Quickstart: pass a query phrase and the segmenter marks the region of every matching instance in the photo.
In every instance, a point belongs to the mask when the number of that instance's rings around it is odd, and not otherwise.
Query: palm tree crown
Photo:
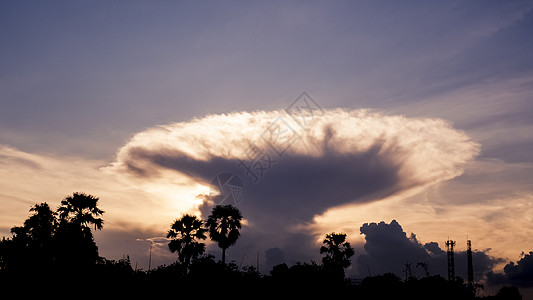
[[[186,214],[179,219],[175,220],[167,234],[167,238],[172,238],[168,245],[171,252],[178,252],[178,258],[187,267],[191,258],[194,258],[202,254],[205,250],[205,244],[197,242],[197,240],[202,240],[206,239],[206,235],[207,229],[203,228],[203,221],[195,216]]]
[[[99,218],[104,212],[97,207],[99,198],[88,194],[75,192],[73,195],[68,197],[61,201],[61,205],[57,210],[60,220],[69,222],[82,229],[88,229],[90,225],[94,225],[95,229],[101,230],[103,226],[103,220]]]
[[[225,263],[225,250],[229,247],[235,244],[240,235],[239,230],[241,227],[242,214],[237,208],[231,205],[218,205],[213,208],[211,215],[208,218],[206,224],[209,230],[209,234],[211,239],[218,244],[218,245],[222,250],[222,262]]]
[[[53,234],[55,230],[56,225],[56,213],[51,210],[49,205],[45,202],[46,203],[37,204],[29,210],[35,213],[27,219],[24,223],[24,227],[27,231],[33,242],[38,248],[44,248],[48,246],[47,244],[51,242]]]
[[[332,233],[327,235],[323,242],[325,245],[320,248],[320,253],[326,255],[323,259],[323,264],[333,266],[340,266],[343,268],[349,267],[351,264],[350,259],[354,254],[354,249],[351,247],[349,242],[346,242],[346,234],[340,233]]]
[[[104,212],[97,207],[99,198],[88,194],[75,192],[72,196],[69,196],[62,200],[60,206],[57,210],[59,221],[58,227],[55,235],[54,235],[56,250],[58,254],[58,261],[62,267],[66,268],[70,267],[75,262],[80,264],[79,269],[92,265],[99,259],[98,248],[94,240],[90,226],[94,225],[94,228],[101,230],[103,226],[103,221],[100,217]]]

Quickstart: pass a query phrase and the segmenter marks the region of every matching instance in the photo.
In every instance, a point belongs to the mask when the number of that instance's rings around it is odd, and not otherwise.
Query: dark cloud
[[[246,210],[249,216],[253,214],[256,221],[265,216],[271,217],[277,215],[286,221],[300,222],[305,221],[310,221],[314,215],[324,212],[327,208],[351,202],[365,202],[383,198],[395,192],[399,181],[397,174],[397,167],[378,154],[378,150],[362,154],[339,155],[331,154],[319,158],[293,155],[287,155],[283,157],[255,184],[252,177],[247,177],[243,169],[239,169],[237,160],[214,157],[207,161],[197,160],[190,157],[178,154],[154,154],[146,153],[141,157],[157,167],[176,170],[207,184],[219,173],[231,170],[242,178],[245,183],[245,194],[242,204],[242,209]]]
[[[394,220],[389,225],[384,222],[377,223],[363,224],[360,229],[361,234],[365,234],[366,243],[364,247],[366,254],[360,255],[357,259],[357,267],[360,274],[366,274],[370,268],[371,274],[375,275],[390,272],[401,274],[405,263],[409,262],[414,263],[423,262],[427,262],[430,257],[424,246],[417,241],[413,234],[409,238],[398,222]]]
[[[292,154],[283,156],[272,167],[257,183],[240,168],[237,160],[213,157],[206,161],[194,159],[177,152],[171,153],[136,153],[136,163],[148,165],[155,170],[170,169],[183,173],[197,181],[207,184],[219,173],[230,171],[241,177],[245,185],[244,198],[237,204],[244,216],[250,221],[251,227],[245,229],[247,235],[252,235],[256,239],[264,239],[271,244],[254,242],[253,246],[261,251],[277,245],[285,245],[297,239],[303,239],[311,246],[311,237],[296,237],[302,234],[291,232],[291,227],[299,224],[311,222],[314,215],[324,212],[331,207],[352,202],[362,203],[381,199],[396,192],[399,181],[397,174],[398,168],[385,157],[381,156],[377,148],[362,154],[341,154],[330,153],[323,157],[310,157]],[[310,253],[302,253],[293,249],[304,247],[301,242],[287,252],[287,259],[294,262],[309,257],[317,258]],[[199,209],[205,219],[209,214],[212,203],[205,202]],[[245,247],[241,239],[239,247],[227,253],[240,251],[249,252],[252,245]],[[137,175],[147,176],[157,171],[139,171],[136,166],[133,170]],[[279,237],[272,237],[271,232],[277,232]]]
[[[365,235],[366,243],[364,246],[366,253],[361,255],[356,259],[357,269],[360,275],[367,275],[369,270],[374,275],[390,272],[394,273],[400,276],[404,276],[404,267],[406,263],[411,263],[416,274],[423,275],[423,270],[415,268],[417,263],[422,262],[428,265],[430,274],[434,275],[438,274],[444,277],[447,277],[447,259],[446,252],[440,248],[437,242],[430,242],[423,245],[417,239],[414,233],[408,236],[397,221],[393,220],[390,224],[384,222],[376,223],[366,223],[360,227],[361,234]],[[475,280],[480,280],[500,260],[490,256],[484,251],[473,251],[473,261],[475,276]],[[455,264],[456,276],[466,278],[467,271],[466,267],[467,263],[466,255],[466,251],[455,251]]]
[[[522,287],[533,287],[533,251],[528,252],[530,253],[524,255],[519,261],[515,262],[511,262],[507,264],[504,268],[504,274],[491,272],[488,275],[488,284],[509,284],[516,285]]]
[[[280,248],[276,247],[274,248],[270,248],[265,251],[265,262],[267,266],[271,269],[274,266],[283,263],[285,263],[285,257],[284,253]]]

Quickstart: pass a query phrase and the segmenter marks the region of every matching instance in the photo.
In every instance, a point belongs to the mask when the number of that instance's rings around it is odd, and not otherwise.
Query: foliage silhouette
[[[33,283],[33,293],[52,285],[54,281],[61,281],[62,285],[69,286],[65,291],[81,285],[83,281],[93,277],[98,264],[106,260],[98,256],[98,249],[93,239],[89,226],[94,224],[98,228],[102,228],[103,220],[97,217],[103,213],[97,206],[98,198],[86,194],[74,193],[73,197],[68,197],[62,201],[62,204],[55,213],[47,203],[37,204],[30,208],[30,216],[24,221],[23,226],[16,226],[11,229],[12,238],[3,238],[0,242],[0,281],[11,288],[18,286],[23,288],[24,283]],[[85,204],[84,199],[89,199]]]
[[[82,272],[96,263],[99,259],[98,248],[95,242],[90,227],[94,224],[94,228],[101,230],[103,227],[103,221],[100,217],[104,212],[97,207],[99,198],[88,194],[75,192],[72,196],[69,196],[62,200],[60,206],[57,210],[59,218],[59,224],[54,237],[56,247],[55,252],[58,254],[57,261],[60,266],[64,268],[70,268],[73,263],[77,264],[78,270]]]
[[[86,194],[76,193],[62,201],[55,213],[47,203],[37,204],[30,208],[30,214],[23,224],[12,228],[10,238],[3,237],[0,241],[0,288],[24,292],[25,296],[62,295],[78,295],[82,290],[85,297],[100,296],[104,290],[106,297],[142,297],[167,296],[169,287],[184,293],[201,293],[202,297],[226,295],[235,299],[256,296],[259,290],[262,297],[334,298],[338,297],[359,299],[479,299],[468,285],[460,279],[449,281],[440,276],[409,277],[406,281],[391,273],[365,278],[357,282],[342,280],[332,270],[341,270],[350,265],[350,257],[355,255],[344,234],[328,233],[319,252],[324,255],[321,265],[315,262],[299,262],[293,265],[281,264],[274,266],[268,275],[261,275],[254,266],[238,266],[235,262],[215,261],[214,255],[203,255],[205,247],[200,241],[206,238],[205,234],[212,226],[216,229],[212,237],[223,250],[237,242],[242,216],[236,208],[229,206],[214,208],[206,229],[202,226],[204,221],[188,214],[175,221],[168,232],[170,238],[169,249],[178,252],[178,261],[168,266],[160,266],[147,271],[133,269],[128,256],[116,261],[98,256],[98,249],[92,235],[91,228],[102,229],[103,222],[101,218],[103,211],[98,208],[98,198]],[[522,299],[519,290],[515,287],[503,286],[495,296],[488,296],[483,299]]]
[[[102,215],[104,212],[97,207],[99,198],[88,194],[75,192],[73,195],[68,197],[61,201],[61,205],[57,210],[61,222],[66,222],[80,228],[86,234],[88,228],[90,231],[89,225],[94,225],[95,229],[101,230],[103,226],[103,220],[97,217]]]
[[[235,244],[240,235],[239,229],[241,228],[242,213],[238,209],[231,205],[218,205],[213,208],[211,215],[208,218],[206,225],[208,228],[210,237],[222,250],[222,262],[225,263],[225,255],[226,249]]]
[[[195,258],[204,253],[205,249],[205,244],[197,241],[206,239],[206,235],[207,229],[203,228],[203,221],[192,215],[186,214],[172,224],[170,229],[167,234],[167,238],[172,238],[168,245],[171,252],[177,252],[178,254],[179,261],[184,264],[185,273],[190,263],[191,258]]]
[[[30,239],[31,239],[32,247],[34,247],[42,250],[49,246],[52,240],[53,234],[57,226],[56,213],[52,211],[47,203],[36,204],[34,207],[30,208],[30,212],[35,212],[24,223],[24,227],[28,234]]]
[[[13,259],[9,260],[4,260],[7,265],[4,267],[35,272],[50,267],[53,261],[51,250],[53,234],[57,226],[56,215],[50,208],[47,203],[43,203],[34,205],[29,211],[34,213],[25,221],[23,226],[19,227],[13,227],[11,231],[13,238],[9,246]]]
[[[320,253],[325,255],[322,260],[324,267],[333,274],[331,275],[339,280],[344,279],[344,269],[351,265],[350,259],[355,253],[349,242],[346,242],[346,234],[342,233],[331,233],[326,235],[326,237],[323,242],[324,246],[320,247]]]

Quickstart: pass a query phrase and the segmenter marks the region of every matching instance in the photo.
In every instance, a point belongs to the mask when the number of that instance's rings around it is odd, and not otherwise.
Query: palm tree
[[[206,225],[208,228],[210,237],[222,250],[222,262],[225,263],[225,252],[227,248],[235,244],[240,235],[239,230],[241,227],[242,214],[237,208],[231,205],[218,205],[213,208],[211,215],[208,218]]]
[[[13,239],[6,239],[4,237],[0,243],[0,269],[24,270],[24,272],[35,274],[38,272],[42,274],[51,267],[53,261],[52,244],[52,239],[55,232],[56,224],[56,214],[52,211],[47,203],[42,203],[34,205],[29,211],[34,213],[24,221],[24,225],[11,228]]]
[[[73,195],[68,197],[61,201],[61,205],[58,209],[59,217],[61,221],[65,221],[85,231],[87,228],[90,231],[89,225],[94,225],[95,229],[101,230],[103,226],[103,220],[99,218],[104,212],[97,207],[99,198],[88,194],[75,192]]]
[[[28,218],[28,219],[24,221],[24,227],[27,231],[32,241],[32,246],[38,249],[45,250],[49,247],[51,241],[56,227],[57,226],[56,213],[52,211],[49,205],[45,201],[44,203],[37,204],[29,210],[35,213]]]
[[[46,202],[36,205],[29,210],[34,214],[24,221],[24,227],[31,241],[29,245],[29,249],[32,254],[31,255],[34,260],[34,264],[39,266],[43,269],[45,269],[52,264],[53,258],[52,245],[53,238],[57,225],[56,213],[52,211],[49,205]]]
[[[351,247],[349,242],[346,242],[346,234],[340,233],[331,233],[326,235],[326,237],[322,243],[326,245],[320,248],[320,253],[325,255],[322,260],[324,267],[328,268],[335,272],[340,276],[344,277],[344,268],[350,267],[351,263],[350,259],[354,254],[354,249]]]
[[[191,258],[195,258],[202,254],[205,250],[205,244],[196,241],[206,239],[205,233],[208,229],[203,228],[203,221],[195,216],[185,214],[179,219],[175,220],[167,234],[167,238],[172,238],[168,245],[171,252],[177,252],[180,262],[185,265],[185,273],[187,271]]]
[[[94,228],[101,230],[103,226],[103,221],[100,217],[104,212],[97,207],[99,198],[88,194],[75,192],[72,196],[69,196],[62,200],[57,212],[59,216],[59,224],[57,232],[55,236],[58,256],[58,260],[67,268],[73,262],[79,262],[85,264],[93,264],[99,259],[98,252],[98,248],[94,241],[90,226],[94,225]]]

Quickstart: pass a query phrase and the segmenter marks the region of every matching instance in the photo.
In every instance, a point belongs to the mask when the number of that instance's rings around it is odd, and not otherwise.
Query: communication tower
[[[454,252],[454,247],[456,243],[455,241],[449,240],[447,242],[446,240],[447,252],[448,272],[448,280],[450,281],[454,281],[455,279],[455,271]]]

